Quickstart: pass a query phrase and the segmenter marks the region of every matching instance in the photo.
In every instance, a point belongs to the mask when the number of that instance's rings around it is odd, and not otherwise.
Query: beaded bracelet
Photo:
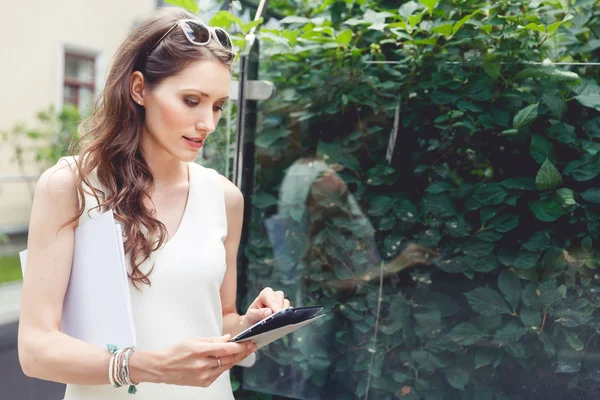
[[[128,366],[129,359],[132,354],[134,350],[133,348],[128,348],[124,356],[124,360],[122,366],[122,374],[125,384],[130,385],[134,385],[134,383],[130,380],[129,373],[129,364]]]
[[[129,368],[128,361],[135,349],[135,347],[129,347],[122,349],[118,349],[118,347],[114,345],[108,344],[107,347],[111,354],[111,358],[109,364],[109,379],[112,386],[118,388],[125,385],[129,385],[128,393],[133,394],[137,392],[136,383],[132,382],[129,376]]]

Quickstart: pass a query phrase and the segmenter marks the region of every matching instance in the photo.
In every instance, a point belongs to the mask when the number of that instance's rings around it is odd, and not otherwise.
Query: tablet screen
[[[237,341],[245,339],[289,325],[296,324],[312,318],[322,310],[323,306],[312,306],[310,307],[298,307],[281,310],[257,323],[231,339],[231,341]]]

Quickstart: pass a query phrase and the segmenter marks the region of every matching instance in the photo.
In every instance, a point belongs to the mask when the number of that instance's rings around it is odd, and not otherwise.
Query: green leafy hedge
[[[438,399],[596,398],[600,389],[598,279],[596,272],[600,209],[600,105],[599,66],[583,65],[599,59],[600,12],[595,1],[436,1],[406,2],[398,8],[393,2],[328,0],[323,2],[277,2],[277,11],[288,16],[281,21],[283,29],[261,30],[262,78],[275,81],[279,97],[263,105],[261,122],[255,140],[258,167],[249,250],[248,293],[269,285],[294,293],[300,287],[306,302],[324,304],[329,313],[319,327],[277,342],[262,351],[259,366],[244,373],[244,387],[307,398],[357,399],[369,391],[369,398]],[[385,279],[383,286],[367,282],[352,290],[332,288],[326,283],[340,278],[335,257],[349,253],[362,268],[378,267],[361,258],[359,233],[337,216],[323,215],[319,231],[294,283],[286,285],[264,226],[265,219],[277,212],[278,190],[286,169],[299,157],[318,157],[337,170],[375,227],[378,251],[391,260],[411,242],[439,250],[441,256],[435,265],[420,265]],[[400,108],[398,149],[393,167],[386,163],[387,144],[397,104]],[[324,352],[309,352],[306,340],[321,329],[328,341]]]

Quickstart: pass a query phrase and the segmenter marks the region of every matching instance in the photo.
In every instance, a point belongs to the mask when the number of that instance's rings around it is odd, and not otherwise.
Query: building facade
[[[23,153],[24,163],[15,162],[15,140],[25,147],[29,147],[20,134],[18,139],[13,129],[19,124],[28,129],[36,128],[36,114],[51,107],[58,111],[67,103],[75,104],[83,113],[102,89],[105,77],[113,55],[126,36],[139,21],[153,12],[163,2],[155,0],[129,0],[125,2],[117,0],[92,1],[64,0],[53,2],[38,0],[23,2],[11,2],[3,0],[0,6],[0,35],[2,43],[0,47],[0,88],[0,131],[4,137],[0,142],[0,233],[18,233],[27,231],[33,191],[42,166],[35,162],[34,151]]]

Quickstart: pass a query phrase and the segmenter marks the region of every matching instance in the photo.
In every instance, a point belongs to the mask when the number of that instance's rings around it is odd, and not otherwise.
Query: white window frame
[[[106,71],[106,59],[102,51],[60,42],[57,47],[57,66],[57,82],[55,102],[56,112],[60,112],[64,105],[64,80],[65,56],[68,54],[79,55],[94,59],[94,98],[104,89],[104,78]]]

